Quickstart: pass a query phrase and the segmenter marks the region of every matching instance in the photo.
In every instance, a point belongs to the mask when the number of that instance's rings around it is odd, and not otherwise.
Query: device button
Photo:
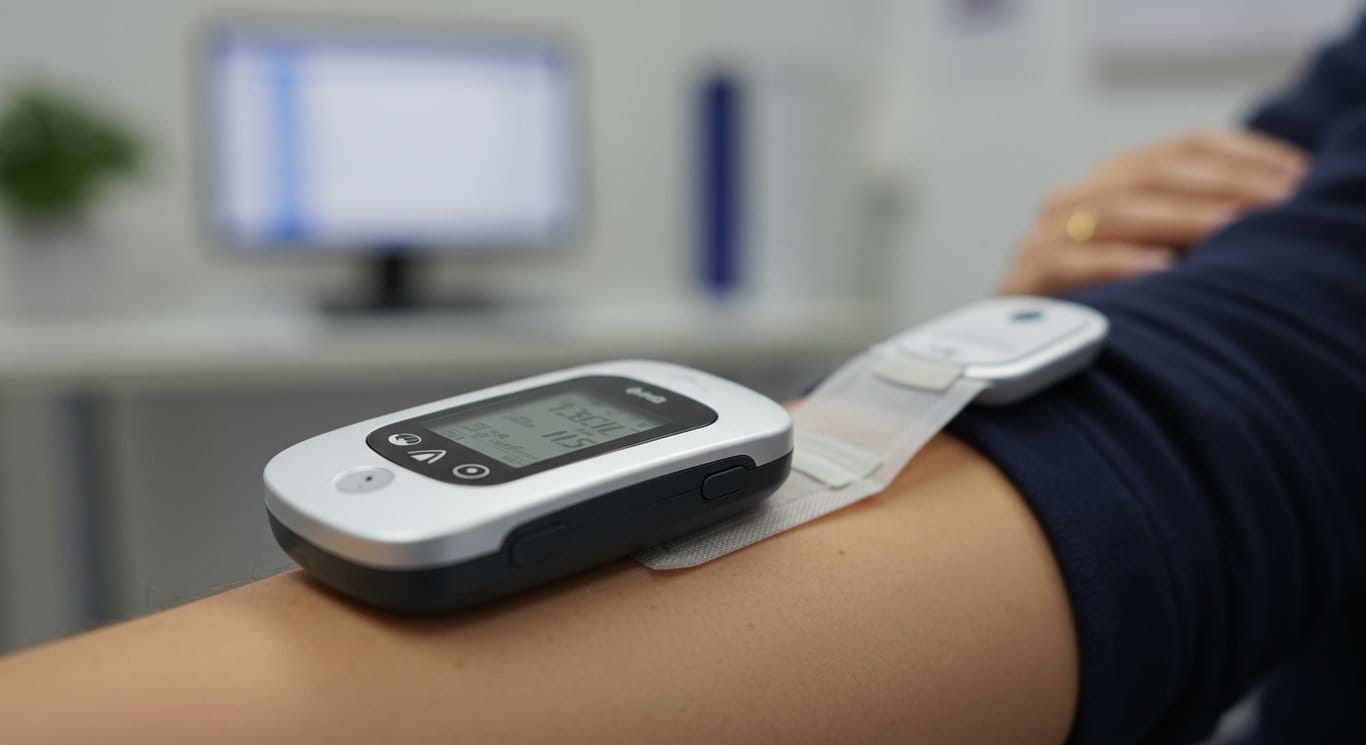
[[[515,540],[511,550],[511,556],[513,563],[519,566],[528,566],[541,563],[564,555],[569,550],[569,540],[572,534],[568,527],[561,523],[536,530]]]
[[[438,449],[434,450],[428,450],[410,451],[407,453],[409,457],[422,463],[433,464],[440,460],[446,455],[447,451]]]
[[[750,477],[750,470],[743,467],[734,467],[711,475],[705,479],[702,485],[702,495],[705,500],[711,500],[732,495],[742,490],[749,485]]]
[[[416,434],[406,433],[396,433],[388,437],[388,442],[393,445],[404,447],[412,446],[422,442],[422,438]]]
[[[394,475],[390,470],[379,467],[361,467],[345,471],[338,475],[334,481],[334,485],[337,490],[348,493],[365,493],[375,491],[384,487],[393,481]]]
[[[464,464],[454,467],[452,474],[458,478],[471,480],[484,478],[490,474],[490,468],[482,464]]]

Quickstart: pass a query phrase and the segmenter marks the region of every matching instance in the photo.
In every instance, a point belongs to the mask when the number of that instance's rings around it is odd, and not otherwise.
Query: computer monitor
[[[567,52],[557,40],[545,36],[490,34],[439,26],[403,29],[380,25],[241,21],[218,24],[209,33],[203,60],[208,148],[208,216],[219,242],[242,255],[351,253],[375,258],[378,272],[373,306],[389,307],[413,304],[407,259],[420,252],[510,255],[553,250],[567,245],[580,208],[576,167],[578,134],[576,80]]]

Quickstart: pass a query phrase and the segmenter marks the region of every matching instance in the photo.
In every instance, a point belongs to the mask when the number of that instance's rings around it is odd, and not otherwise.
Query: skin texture
[[[302,739],[350,742],[773,742],[1060,743],[1070,727],[1077,693],[1077,657],[1067,598],[1048,545],[1020,496],[990,462],[960,442],[942,435],[930,444],[883,494],[696,569],[658,574],[626,560],[491,607],[438,619],[401,619],[358,607],[317,586],[299,573],[287,573],[166,612],[0,660],[0,742],[242,742]]]
[[[1109,158],[1075,184],[1062,187],[1047,198],[1021,244],[999,288],[1003,294],[1057,295],[1169,268],[1180,253],[1187,251],[1243,213],[1284,202],[1299,184],[1307,165],[1306,155],[1293,146],[1256,133],[1239,130],[1210,130],[1190,133]],[[1067,221],[1080,210],[1094,218],[1094,234],[1082,244],[1068,235]]]

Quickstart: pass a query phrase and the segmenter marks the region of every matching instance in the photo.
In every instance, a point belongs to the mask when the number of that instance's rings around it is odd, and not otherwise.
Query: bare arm
[[[1078,665],[1066,594],[1047,543],[1022,499],[990,462],[957,440],[942,436],[928,447],[883,495],[694,570],[657,574],[625,561],[486,609],[439,619],[402,619],[361,609],[291,572],[164,613],[0,660],[0,741],[279,741],[286,740],[529,742],[533,741],[1059,743],[1066,737],[1075,707]]]

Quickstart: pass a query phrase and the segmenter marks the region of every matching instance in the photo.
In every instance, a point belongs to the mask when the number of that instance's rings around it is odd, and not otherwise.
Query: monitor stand
[[[445,313],[473,313],[486,311],[496,306],[491,298],[473,293],[434,297],[422,292],[420,277],[426,259],[411,247],[399,246],[385,246],[373,250],[365,271],[365,292],[355,300],[325,303],[324,308],[329,314],[340,316]]]

